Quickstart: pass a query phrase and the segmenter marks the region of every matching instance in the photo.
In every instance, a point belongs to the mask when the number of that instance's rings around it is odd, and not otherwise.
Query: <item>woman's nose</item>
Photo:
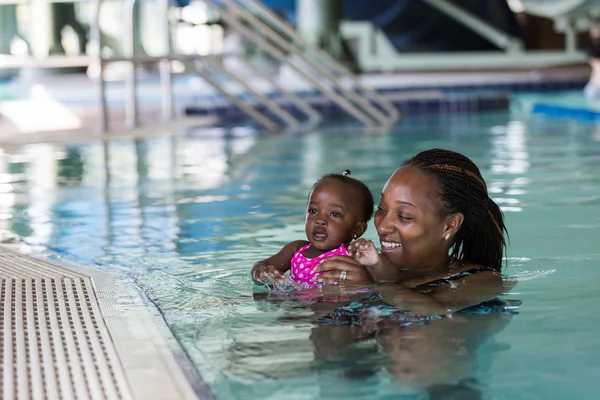
[[[380,235],[388,233],[393,229],[393,225],[390,222],[388,218],[384,217],[382,217],[378,222],[377,220],[376,227],[377,231]]]

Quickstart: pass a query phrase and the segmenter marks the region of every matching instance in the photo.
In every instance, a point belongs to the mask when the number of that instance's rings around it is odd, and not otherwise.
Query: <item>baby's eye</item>
[[[339,212],[331,212],[331,216],[334,217],[338,218],[342,216],[341,215]]]
[[[313,215],[317,213],[317,210],[314,208],[310,208],[307,210],[308,214],[309,214]]]

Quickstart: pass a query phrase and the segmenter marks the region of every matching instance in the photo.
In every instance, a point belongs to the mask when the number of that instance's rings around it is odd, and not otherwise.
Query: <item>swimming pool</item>
[[[258,136],[243,130],[228,138],[213,130],[161,136],[138,142],[125,139],[76,145],[35,144],[2,153],[2,180],[0,184],[0,227],[20,235],[24,241],[48,257],[60,257],[113,273],[132,275],[156,303],[217,399],[354,399],[423,398],[420,380],[463,382],[460,386],[429,385],[431,394],[453,392],[462,399],[477,389],[492,399],[537,399],[598,398],[600,394],[598,354],[600,348],[597,315],[600,250],[600,138],[594,126],[565,121],[495,113],[489,114],[407,118],[393,133],[378,136],[332,127],[327,132],[272,137]],[[509,297],[524,301],[519,314],[509,319],[461,318],[432,329],[409,328],[382,335],[310,323],[311,305],[285,298],[269,299],[254,294],[248,271],[253,262],[278,250],[286,242],[303,237],[303,217],[307,190],[321,174],[349,169],[378,193],[389,174],[401,161],[419,151],[433,146],[458,150],[473,158],[488,181],[492,196],[505,209],[511,242],[507,272],[521,280]],[[371,223],[366,238],[376,238]]]

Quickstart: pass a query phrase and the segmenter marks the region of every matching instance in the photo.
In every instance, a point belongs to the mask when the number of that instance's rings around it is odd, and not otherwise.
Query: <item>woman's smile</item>
[[[381,249],[382,253],[388,253],[396,251],[401,250],[403,246],[402,243],[395,241],[390,240],[380,239]]]

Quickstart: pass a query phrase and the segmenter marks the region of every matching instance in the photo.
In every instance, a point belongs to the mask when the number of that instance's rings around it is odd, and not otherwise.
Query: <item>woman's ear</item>
[[[358,222],[360,223],[357,223],[353,231],[353,239],[356,239],[360,237],[364,234],[367,229],[367,223],[363,222]]]
[[[443,233],[446,240],[454,236],[461,226],[464,220],[464,215],[460,212],[451,215],[447,217],[445,227],[444,233]]]

